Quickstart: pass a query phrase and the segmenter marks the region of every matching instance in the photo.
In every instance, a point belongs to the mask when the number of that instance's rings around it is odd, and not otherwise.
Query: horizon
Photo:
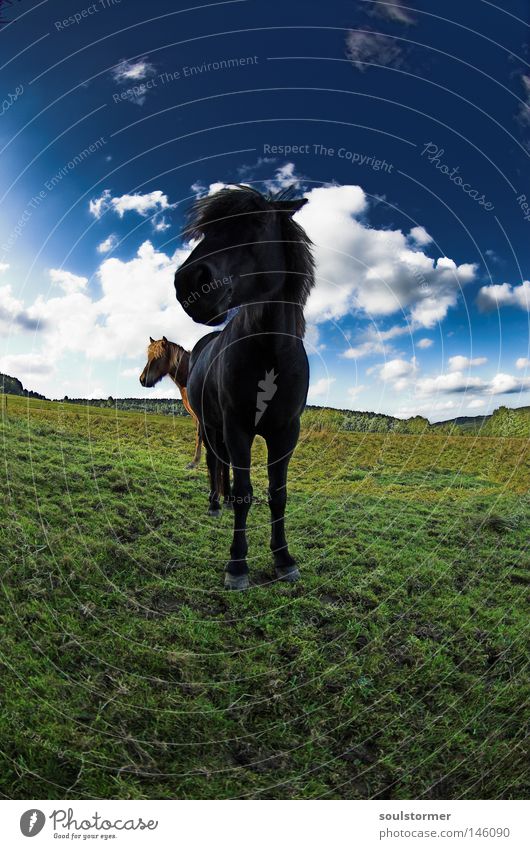
[[[140,401],[144,402],[157,401],[170,403],[177,402],[182,403],[182,399],[176,392],[171,397],[149,396],[137,396],[133,395],[125,396],[90,397],[80,396],[46,397],[43,399],[51,403],[86,401],[90,402],[107,401]],[[355,413],[376,416],[384,416],[405,421],[422,414],[413,414],[407,417],[394,415],[384,411],[367,410],[350,407],[336,407],[332,405],[320,405],[306,402],[304,409],[331,410],[343,413]],[[450,423],[459,418],[482,418],[489,417],[502,407],[513,410],[528,409],[530,405],[511,406],[507,404],[502,404],[487,413],[462,414],[445,419],[433,421],[426,416],[421,416],[428,421],[430,425]],[[0,377],[7,377],[18,381],[25,392],[36,392],[23,385],[21,379],[13,375],[8,375],[0,372]],[[12,393],[0,393],[9,396]],[[184,415],[189,415],[186,411]]]

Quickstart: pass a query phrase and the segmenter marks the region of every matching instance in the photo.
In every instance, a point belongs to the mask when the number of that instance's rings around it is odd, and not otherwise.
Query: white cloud
[[[24,384],[26,379],[39,375],[47,375],[53,373],[53,364],[45,356],[38,354],[12,354],[0,358],[0,372],[8,374],[19,378]]]
[[[179,249],[171,258],[161,251],[157,251],[150,242],[146,240],[140,247],[136,257],[126,262],[113,257],[104,260],[99,269],[98,274],[103,296],[95,305],[101,317],[89,347],[89,356],[105,359],[117,356],[136,356],[143,354],[149,334],[158,339],[163,335],[187,347],[203,335],[205,331],[186,315],[175,298],[173,279],[176,268],[189,254],[190,248]]]
[[[498,395],[519,393],[530,389],[530,378],[517,378],[505,373],[498,373],[489,380],[467,374],[460,371],[456,371],[438,375],[433,377],[427,377],[419,379],[416,384],[416,389],[419,395],[455,394],[468,393],[487,395]]]
[[[466,392],[472,389],[475,390],[485,389],[487,385],[483,379],[478,377],[467,375],[461,372],[450,372],[431,377],[426,377],[418,379],[416,386],[417,392],[421,395],[435,395],[441,393],[459,393]]]
[[[314,383],[310,385],[308,393],[308,399],[312,399],[323,396],[327,396],[329,392],[331,385],[335,382],[335,378],[321,378]]]
[[[433,241],[432,237],[428,234],[424,227],[420,226],[416,226],[410,230],[409,235],[409,239],[419,246],[425,246],[432,243]]]
[[[426,349],[430,348],[433,344],[433,340],[428,338],[423,338],[418,341],[417,346],[418,348],[422,349]]]
[[[158,399],[173,400],[181,397],[176,385],[169,379],[163,380],[154,387],[148,388],[145,395],[146,399]]]
[[[523,369],[530,368],[530,359],[526,357],[521,357],[516,360],[516,368],[519,369]]]
[[[21,330],[36,330],[38,327],[38,323],[24,306],[23,302],[18,299],[13,295],[11,285],[6,285],[0,288],[0,330],[5,334]]]
[[[88,278],[74,274],[68,271],[61,269],[49,269],[49,275],[53,284],[58,286],[65,292],[69,294],[82,291],[87,288]]]
[[[467,405],[469,409],[475,409],[480,408],[485,406],[486,402],[484,399],[474,398]]]
[[[415,25],[417,21],[408,8],[404,8],[403,3],[399,0],[387,0],[384,2],[375,2],[371,10],[372,15],[390,20],[397,23],[408,25]]]
[[[177,267],[189,255],[190,247],[184,247],[171,256],[156,250],[150,242],[145,241],[131,260],[125,261],[112,257],[103,260],[97,272],[102,296],[93,299],[86,291],[70,291],[49,299],[39,296],[26,313],[32,321],[41,320],[47,324],[41,335],[42,349],[54,363],[77,352],[90,361],[110,362],[143,357],[150,335],[159,338],[163,335],[189,348],[204,334],[204,328],[194,323],[184,312],[175,299],[172,277]],[[84,388],[76,390],[84,395]],[[51,391],[57,395],[55,385]]]
[[[395,325],[386,330],[374,330],[374,333],[377,332],[377,336],[383,341],[387,341],[406,334],[411,334],[412,330],[411,326],[408,324],[404,325]]]
[[[226,183],[218,181],[211,183],[207,188],[201,181],[197,181],[191,185],[191,190],[196,196],[200,198],[213,195],[225,188],[235,188],[235,184]],[[239,184],[240,185],[249,186],[249,184],[244,182]]]
[[[417,371],[417,364],[415,358],[409,361],[397,357],[396,359],[390,360],[380,366],[380,376],[383,381],[393,381],[397,379],[410,376]]]
[[[395,325],[383,331],[374,325],[365,330],[358,338],[358,345],[352,345],[340,355],[346,359],[358,359],[375,354],[383,353],[388,357],[393,353],[393,349],[392,345],[388,343],[395,339],[404,335],[412,335],[413,329],[409,324],[403,325]]]
[[[500,394],[510,394],[519,393],[529,388],[530,388],[530,378],[517,378],[511,375],[503,373],[497,373],[491,381],[487,389],[487,394],[495,395]]]
[[[481,287],[477,297],[477,304],[482,311],[488,311],[505,306],[514,306],[530,312],[530,281],[527,280],[516,286],[506,283]]]
[[[456,305],[461,288],[474,280],[477,269],[477,264],[465,263],[458,266],[451,258],[442,257],[433,263],[428,275],[422,272],[422,277],[425,284],[422,288],[422,295],[414,305],[411,311],[411,318],[419,326],[431,328],[444,319],[449,309]],[[432,283],[428,282],[432,278]]]
[[[368,211],[366,194],[358,185],[317,187],[305,193],[309,203],[296,214],[297,222],[305,228],[315,247],[314,251],[317,267],[317,284],[309,299],[306,312],[309,321],[336,320],[353,311],[362,310],[372,317],[390,315],[409,310],[412,328],[432,327],[446,316],[448,310],[456,304],[461,287],[474,280],[477,268],[475,264],[465,263],[458,266],[448,257],[433,259],[411,245],[406,235],[400,230],[378,230],[357,219]]]
[[[412,356],[411,360],[406,360],[400,357],[395,358],[371,367],[366,370],[367,375],[377,374],[382,381],[391,385],[394,391],[399,393],[410,389],[417,374],[419,368],[416,358]]]
[[[200,180],[198,180],[191,185],[191,190],[196,197],[202,197],[208,194],[208,190]]]
[[[369,340],[362,342],[356,346],[352,346],[344,351],[341,356],[347,359],[359,359],[377,353],[384,353],[384,346],[381,341],[375,340]]]
[[[112,204],[114,209],[121,219],[126,212],[132,211],[144,216],[148,215],[151,211],[159,211],[169,208],[170,206],[167,196],[159,190],[154,191],[143,195],[138,193],[130,195],[126,194],[120,197],[112,199]]]
[[[149,62],[147,56],[139,59],[130,61],[124,59],[113,69],[112,74],[114,81],[121,84],[128,83],[137,83],[151,76],[155,73],[155,67]]]
[[[153,227],[156,232],[164,232],[169,229],[171,225],[168,223],[164,217],[163,217],[158,220],[153,220]]]
[[[120,376],[127,378],[135,378],[135,377],[139,378],[143,368],[143,366],[139,367],[133,367],[124,369],[120,372]]]
[[[361,392],[366,388],[364,384],[359,384],[359,385],[347,388],[347,393],[348,397],[352,400],[356,399]]]
[[[111,193],[109,189],[105,189],[100,197],[89,201],[89,212],[96,218],[100,218],[104,211],[110,207],[112,198],[111,197]]]
[[[118,240],[117,235],[111,234],[103,241],[97,246],[97,251],[100,253],[106,253],[110,251],[116,247]]]
[[[0,273],[2,273],[8,270],[10,266],[9,265],[8,263],[4,263],[0,262]]]
[[[487,363],[487,357],[480,357],[471,359],[465,356],[460,355],[456,355],[449,358],[448,363],[448,368],[450,372],[459,372],[471,367],[477,367]]]
[[[355,67],[363,73],[372,64],[399,67],[402,63],[402,52],[396,41],[390,37],[379,33],[356,30],[350,30],[346,38],[347,56]]]
[[[520,121],[524,124],[530,124],[530,75],[526,74],[521,74],[521,81],[523,88],[524,103],[520,104],[518,115]]]
[[[257,170],[261,168],[265,165],[267,166],[276,162],[277,161],[275,157],[258,156],[257,160],[252,164],[243,165],[238,167],[238,174],[242,180],[251,178]]]
[[[174,208],[177,204],[171,204],[166,194],[158,189],[146,194],[136,193],[112,197],[110,190],[105,189],[100,197],[89,201],[89,211],[94,217],[99,219],[103,213],[109,210],[114,211],[121,219],[128,212],[135,212],[143,217],[166,210]]]
[[[398,418],[407,418],[416,415],[423,415],[430,419],[435,418],[439,419],[439,413],[447,413],[456,409],[458,405],[455,400],[449,399],[450,400],[438,401],[430,400],[422,402],[416,402],[412,405],[407,405],[401,406],[395,414]]]
[[[318,326],[309,322],[306,326],[306,330],[304,342],[308,354],[313,354],[317,351],[321,351],[325,349],[326,345],[320,342],[320,335]]]
[[[268,191],[274,192],[291,187],[296,188],[300,188],[302,179],[295,174],[295,163],[289,162],[277,168],[273,178],[265,182],[265,186]]]

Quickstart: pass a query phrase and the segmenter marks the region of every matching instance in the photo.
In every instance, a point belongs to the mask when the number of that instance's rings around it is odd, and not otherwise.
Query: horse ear
[[[291,216],[297,212],[308,202],[308,198],[298,198],[300,199],[286,200],[276,201],[274,204],[275,209],[280,211],[287,212]]]
[[[150,335],[150,343],[154,343],[155,341]]]
[[[168,341],[166,337],[164,335],[163,338],[162,336],[163,342],[167,343]]]

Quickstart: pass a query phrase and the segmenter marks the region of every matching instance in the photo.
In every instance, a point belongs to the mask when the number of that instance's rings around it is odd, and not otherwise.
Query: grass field
[[[194,446],[191,420],[10,398],[1,433],[2,458],[0,515],[2,692],[0,793],[12,798],[522,798],[529,792],[525,769],[525,717],[528,713],[527,673],[530,449],[528,440],[340,433],[309,417],[291,465],[287,528],[304,579],[295,586],[271,584],[263,442],[255,442],[254,505],[250,514],[251,591],[240,594],[222,590],[222,576],[230,539],[231,513],[208,520],[206,470],[186,471]]]

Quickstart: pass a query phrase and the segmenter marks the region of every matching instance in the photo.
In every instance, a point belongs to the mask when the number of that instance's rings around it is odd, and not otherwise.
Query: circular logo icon
[[[20,829],[23,835],[27,837],[32,837],[41,832],[46,820],[45,814],[41,811],[37,809],[29,809],[23,813],[20,819]]]

